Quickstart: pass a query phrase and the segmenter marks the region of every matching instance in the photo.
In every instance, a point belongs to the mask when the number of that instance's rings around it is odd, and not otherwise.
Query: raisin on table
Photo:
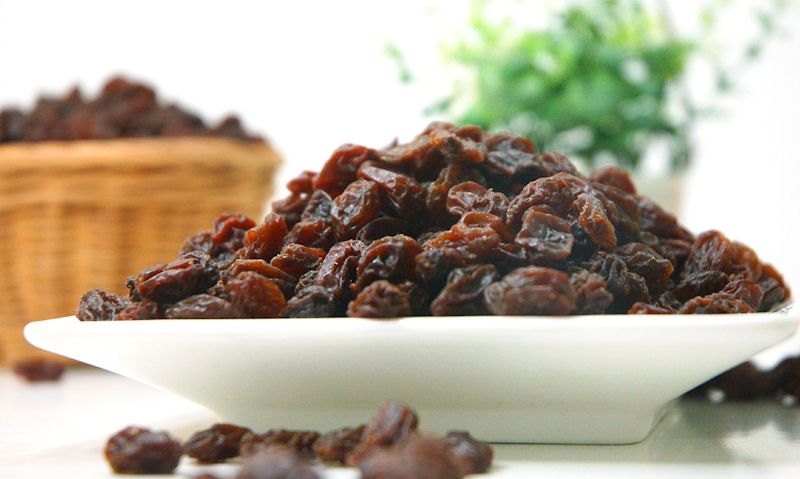
[[[237,474],[235,479],[320,479],[320,477],[308,461],[302,459],[290,449],[282,446],[271,446],[247,458]]]
[[[387,400],[379,409],[364,430],[361,442],[358,446],[347,458],[347,464],[352,465],[357,465],[366,457],[373,453],[376,448],[383,448],[393,445],[406,439],[412,434],[416,432],[419,421],[417,414],[407,405]]]
[[[320,436],[314,444],[314,451],[318,460],[325,462],[337,462],[344,465],[347,457],[360,443],[366,426],[362,425],[355,428],[351,428],[347,427],[331,431]]]
[[[218,423],[205,430],[199,431],[192,435],[183,445],[184,453],[202,463],[212,463],[221,462],[239,455],[239,445],[241,438],[247,433],[251,431],[247,428],[227,423]]]
[[[106,459],[115,473],[126,474],[169,474],[177,467],[182,453],[182,446],[165,432],[161,431],[152,431],[148,429],[135,426],[130,426],[113,435],[107,442],[104,452]]]
[[[459,479],[463,478],[462,465],[455,456],[448,441],[441,438],[432,438],[424,437],[418,434],[413,434],[405,441],[388,448],[375,451],[364,459],[359,465],[360,474],[362,479]]]
[[[445,437],[459,465],[463,475],[487,473],[490,468],[493,460],[494,453],[492,448],[488,443],[480,441],[471,436],[469,432],[465,431],[449,431]]]
[[[58,361],[45,358],[28,358],[15,361],[12,367],[13,372],[19,377],[30,383],[59,381],[65,372],[65,365]]]

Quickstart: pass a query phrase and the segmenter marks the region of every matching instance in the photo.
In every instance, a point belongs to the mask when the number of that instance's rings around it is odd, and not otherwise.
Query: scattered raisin
[[[239,452],[239,444],[242,436],[251,431],[247,428],[241,427],[236,425],[224,423],[218,423],[205,430],[199,431],[194,434],[184,443],[183,447],[184,453],[190,457],[197,459],[200,463],[214,463],[238,456]]]
[[[468,431],[449,431],[445,437],[449,445],[454,456],[459,464],[462,475],[479,474],[486,473],[491,466],[494,454],[492,448],[488,443],[480,441],[471,436]]]
[[[366,426],[362,425],[354,428],[347,427],[331,431],[319,437],[314,444],[314,451],[316,456],[320,461],[327,462],[337,462],[343,465],[346,464],[346,458],[360,443]]]
[[[315,444],[320,435],[317,431],[298,431],[283,429],[273,429],[263,434],[256,434],[249,432],[242,436],[239,446],[239,453],[243,456],[251,456],[271,447],[278,446],[283,446],[287,447],[296,453],[309,457],[313,454]]]
[[[182,446],[165,432],[151,430],[135,426],[130,426],[113,435],[106,444],[104,453],[108,462],[115,473],[126,474],[169,474],[177,467],[182,453]]]
[[[419,420],[415,412],[407,405],[387,400],[381,407],[364,430],[360,444],[347,458],[347,464],[352,465],[357,465],[377,448],[387,447],[400,442],[416,432]]]
[[[28,358],[15,361],[12,367],[13,372],[18,376],[31,383],[57,381],[62,377],[65,371],[65,367],[63,363],[55,360],[44,358]]]
[[[429,438],[413,433],[407,440],[391,447],[377,450],[360,462],[359,467],[361,479],[459,479],[463,477],[462,469],[463,465],[455,456],[448,440],[437,438]]]
[[[271,446],[247,458],[237,474],[235,479],[320,479],[320,477],[310,464],[301,458],[290,449],[282,446]]]

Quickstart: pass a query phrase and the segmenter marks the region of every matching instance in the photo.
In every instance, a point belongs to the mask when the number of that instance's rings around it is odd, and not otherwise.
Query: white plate
[[[80,323],[74,316],[28,324],[25,336],[35,346],[91,364],[191,399],[215,412],[221,420],[243,424],[258,430],[276,427],[323,430],[365,422],[384,399],[404,400],[419,412],[426,430],[439,433],[452,428],[467,429],[480,438],[494,442],[595,443],[635,443],[647,437],[669,401],[703,381],[790,336],[797,329],[798,310],[785,313],[763,313],[744,315],[716,315],[529,317],[424,317],[385,321],[346,318],[250,320],[165,320]]]

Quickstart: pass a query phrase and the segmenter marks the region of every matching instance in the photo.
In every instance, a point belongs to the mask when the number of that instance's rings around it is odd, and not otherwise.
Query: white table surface
[[[733,478],[800,477],[800,408],[786,408],[770,402],[714,405],[696,401],[683,401],[673,407],[649,438],[639,444],[626,446],[496,445],[496,467],[487,478],[591,478],[718,477]],[[102,457],[102,447],[110,434],[130,424],[168,430],[181,439],[214,422],[213,414],[185,400],[112,374],[90,369],[72,369],[60,383],[32,385],[23,382],[6,371],[0,371],[0,478],[74,478],[89,479],[114,477]],[[209,469],[223,477],[233,477],[238,466],[234,464],[199,466],[184,458],[177,472],[179,476],[189,477]],[[338,478],[357,478],[357,472],[349,468],[328,468],[323,477]]]

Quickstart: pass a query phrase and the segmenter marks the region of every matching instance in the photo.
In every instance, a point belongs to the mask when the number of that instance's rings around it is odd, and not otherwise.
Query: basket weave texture
[[[124,292],[124,278],[150,265],[173,259],[187,236],[210,227],[214,217],[223,212],[241,212],[255,218],[260,216],[272,191],[275,173],[280,163],[279,156],[265,144],[217,138],[158,138],[0,145],[0,331],[0,362],[8,364],[17,359],[42,353],[26,343],[22,335],[22,328],[26,322],[74,314],[80,296],[90,288],[103,288],[120,293]]]

